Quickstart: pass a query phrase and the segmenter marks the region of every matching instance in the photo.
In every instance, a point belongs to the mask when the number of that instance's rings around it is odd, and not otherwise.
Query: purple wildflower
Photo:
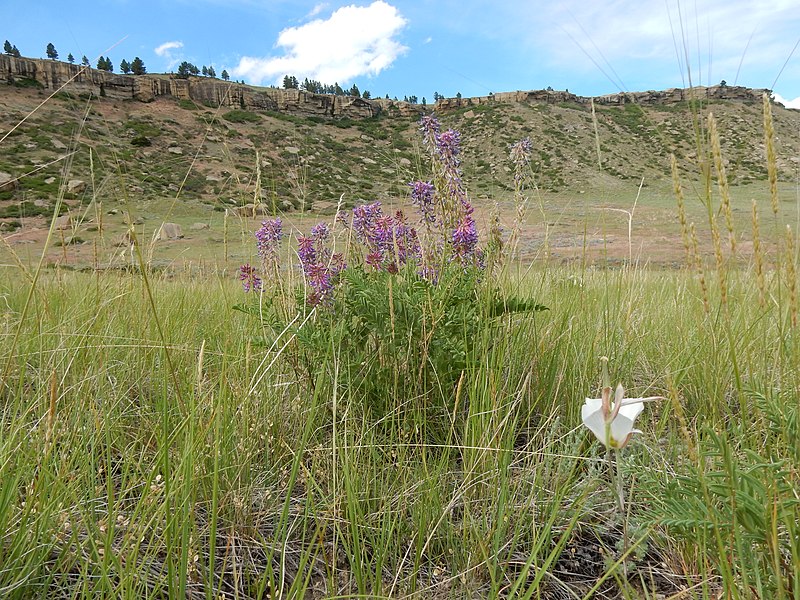
[[[521,184],[524,177],[524,172],[530,161],[532,149],[532,143],[530,138],[526,137],[511,145],[510,150],[510,157],[515,169],[514,181],[517,185]]]
[[[423,144],[427,147],[431,149],[435,148],[437,144],[436,140],[439,134],[440,126],[439,122],[435,115],[431,114],[429,115],[424,115],[420,120],[420,130],[423,136]]]
[[[435,207],[434,203],[435,187],[431,182],[415,181],[408,184],[411,188],[411,202],[420,211],[421,219],[427,225],[431,225],[436,222]]]
[[[440,157],[445,164],[456,168],[459,164],[458,156],[460,152],[460,132],[450,129],[439,134],[436,139],[436,147]]]
[[[314,240],[318,242],[324,242],[328,240],[330,236],[330,228],[328,224],[324,222],[322,222],[312,227],[311,231],[311,235]]]
[[[324,222],[316,225],[312,228],[310,236],[298,236],[298,252],[305,280],[310,290],[307,300],[309,305],[314,306],[322,305],[331,306],[333,302],[333,293],[340,273],[345,270],[347,266],[344,257],[341,253],[333,253],[326,245],[326,241],[330,239],[331,233],[330,225]]]
[[[381,203],[377,201],[373,203],[361,205],[354,208],[353,211],[352,228],[357,240],[369,246],[375,245],[374,236],[375,223],[378,217],[382,215]]]
[[[314,238],[305,236],[300,236],[298,239],[298,253],[304,272],[307,272],[308,267],[313,264],[316,263],[317,255]]]
[[[458,259],[461,264],[465,265],[475,261],[479,252],[477,248],[478,238],[476,227],[474,220],[471,216],[464,216],[453,232],[451,241],[454,257]]]
[[[262,280],[257,274],[255,268],[248,264],[244,264],[239,269],[239,279],[242,283],[245,292],[254,291],[262,290]]]
[[[269,259],[277,260],[277,251],[278,245],[283,236],[282,229],[282,222],[280,218],[276,218],[271,220],[263,221],[261,227],[255,233],[258,254],[265,263]]]
[[[383,258],[380,252],[375,251],[367,254],[365,261],[368,265],[377,270],[379,270],[382,268]]]

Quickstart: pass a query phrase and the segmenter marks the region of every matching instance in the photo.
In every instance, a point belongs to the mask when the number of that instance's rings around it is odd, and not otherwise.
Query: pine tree
[[[207,70],[207,72],[208,76],[214,78],[216,77],[216,73],[213,67],[214,66],[209,66]]]
[[[58,58],[58,53],[55,47],[52,43],[48,43],[47,47],[46,48],[46,56],[52,60],[57,60]]]
[[[356,84],[353,84],[348,93],[350,96],[359,97],[361,96],[359,89]]]
[[[134,60],[130,63],[130,67],[133,74],[138,76],[146,74],[146,68],[142,60],[138,56],[133,59]]]
[[[90,64],[89,60],[86,55],[83,55],[82,57],[81,64],[84,66],[89,67],[90,65]]]
[[[120,71],[125,74],[129,74],[131,72],[131,68],[129,63],[128,63],[126,59],[123,59],[120,63]]]
[[[12,49],[12,53],[11,55],[16,58],[20,58],[21,56],[20,52],[17,48],[16,45],[13,45]]]
[[[72,53],[69,53],[67,57],[67,61],[71,64],[74,64],[75,60],[74,55],[73,57]]]
[[[179,66],[177,72],[178,76],[182,78],[188,78],[197,68],[193,65],[187,61],[183,61]]]
[[[366,99],[370,99],[371,97],[371,92],[367,91],[369,90],[364,90],[364,91],[361,95],[362,98]]]
[[[8,40],[5,40],[4,46],[4,50],[5,54],[9,55],[13,55],[13,48],[11,44]]]
[[[230,78],[228,73],[227,70],[223,70],[221,74],[221,78],[225,81],[229,81],[229,77]]]
[[[202,75],[204,76],[208,76],[208,70],[207,66],[203,65],[202,68]]]

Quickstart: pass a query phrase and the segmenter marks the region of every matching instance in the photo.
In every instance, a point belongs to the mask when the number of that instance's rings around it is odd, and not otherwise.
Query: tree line
[[[345,95],[367,99],[372,98],[370,90],[361,91],[355,83],[347,90],[343,89],[338,83],[330,84],[324,84],[317,80],[305,78],[302,83],[294,76],[286,75],[283,80],[283,89],[299,89],[313,93],[336,95]],[[184,60],[177,68],[177,77],[186,78],[193,76],[202,76],[216,78],[217,74],[213,66],[203,66],[199,69],[196,65]],[[125,74],[144,75],[147,71],[143,61],[137,56],[131,62],[124,58],[119,65],[120,71]],[[110,58],[101,56],[97,61],[96,69],[114,73],[114,66]],[[22,56],[16,46],[11,44],[9,40],[5,40],[3,49],[5,54],[18,58]],[[52,43],[48,43],[46,47],[46,56],[52,60],[57,60],[60,55]],[[403,101],[415,104],[419,101],[417,95],[408,95],[403,97]],[[223,70],[219,76],[225,81],[230,81],[228,70]],[[91,67],[89,59],[84,55],[81,60],[81,65]],[[70,52],[67,57],[67,62],[74,64],[75,58]],[[441,94],[434,92],[434,102],[445,97]],[[426,98],[422,97],[422,104],[426,106]],[[461,98],[460,91],[455,97]],[[389,94],[384,97],[389,100]],[[394,100],[399,100],[395,95]]]

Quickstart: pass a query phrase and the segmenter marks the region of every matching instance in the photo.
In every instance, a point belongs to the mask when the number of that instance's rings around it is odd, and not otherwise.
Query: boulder
[[[55,230],[66,230],[72,228],[72,220],[70,214],[66,214],[55,218],[53,226]]]
[[[67,192],[71,194],[79,194],[83,193],[86,189],[87,185],[85,181],[78,179],[73,179],[68,181],[67,188]]]
[[[184,238],[180,225],[173,223],[163,223],[156,234],[155,239],[161,241],[174,240]]]
[[[4,172],[0,172],[0,192],[6,191],[10,191],[16,189],[17,185],[16,179],[8,173]]]

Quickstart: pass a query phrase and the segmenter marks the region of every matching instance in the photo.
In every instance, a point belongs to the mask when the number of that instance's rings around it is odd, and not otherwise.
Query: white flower
[[[582,410],[582,420],[584,425],[607,447],[615,449],[623,448],[629,441],[633,433],[642,433],[633,427],[635,420],[644,409],[644,402],[661,399],[661,397],[633,398],[623,400],[624,389],[620,383],[615,390],[613,405],[611,401],[612,388],[608,386],[603,388],[602,397],[598,399],[586,398]]]

